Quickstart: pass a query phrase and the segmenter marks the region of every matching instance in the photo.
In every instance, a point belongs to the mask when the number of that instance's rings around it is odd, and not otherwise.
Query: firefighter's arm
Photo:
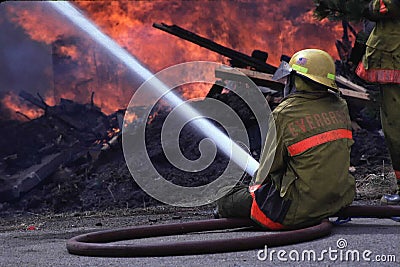
[[[393,19],[395,18],[400,19],[400,0],[372,0],[370,3],[369,8],[367,11],[366,17],[370,20],[375,21],[389,19]]]
[[[265,179],[271,179],[271,174],[275,174],[273,175],[276,176],[280,174],[283,175],[287,167],[287,164],[285,159],[287,156],[287,150],[284,144],[284,136],[283,129],[284,127],[279,121],[278,115],[275,114],[275,124],[270,123],[270,127],[264,146],[261,156],[260,162],[260,166],[256,174],[255,179],[255,184],[260,184],[264,183]],[[272,129],[273,126],[276,129]]]

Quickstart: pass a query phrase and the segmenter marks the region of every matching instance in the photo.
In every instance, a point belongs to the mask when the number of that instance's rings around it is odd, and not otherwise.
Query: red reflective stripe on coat
[[[381,14],[385,14],[389,11],[388,10],[384,2],[382,1],[384,0],[380,0],[380,12]]]
[[[272,230],[280,230],[284,228],[285,227],[281,224],[273,221],[265,215],[259,207],[255,199],[254,191],[252,192],[250,192],[253,199],[252,205],[251,208],[251,217],[252,219],[260,224],[265,227]]]
[[[366,70],[364,65],[361,61],[356,70],[356,74],[361,78],[367,81],[375,83],[391,83],[400,84],[400,70],[382,69],[372,69]]]
[[[311,148],[327,142],[336,140],[341,139],[352,139],[352,133],[350,130],[344,129],[336,129],[338,130],[333,130],[312,136],[294,144],[290,145],[288,148],[288,150],[291,156],[294,156],[303,152]]]
[[[400,171],[394,170],[396,178],[399,180],[400,180]]]

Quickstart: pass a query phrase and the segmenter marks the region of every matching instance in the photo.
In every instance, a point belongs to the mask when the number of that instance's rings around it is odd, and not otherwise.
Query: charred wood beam
[[[19,94],[20,97],[26,100],[32,104],[44,110],[45,110],[46,114],[47,114],[58,119],[70,127],[71,127],[78,130],[83,130],[87,127],[84,123],[77,120],[67,115],[56,112],[53,108],[49,106],[43,101],[36,98],[36,97],[25,91],[21,91]]]
[[[43,104],[47,107],[49,107],[49,106],[45,101],[42,96],[41,96],[38,92],[37,95]]]
[[[357,31],[353,28],[349,22],[347,22],[347,25],[349,29],[352,33],[355,38],[357,35]]]
[[[90,100],[91,107],[94,107],[94,96],[95,92],[92,92],[91,95],[91,100],[90,98],[91,102]]]
[[[30,118],[30,117],[23,113],[19,111],[16,111],[16,115],[17,114],[23,117],[29,121],[33,120]]]
[[[32,104],[44,110],[47,110],[45,109],[49,106],[41,99],[37,99],[36,97],[29,93],[25,91],[21,91],[19,94],[20,97],[26,100]]]
[[[192,32],[175,25],[167,25],[163,23],[159,24],[154,22],[153,27],[161,30],[191,42],[215,52],[229,58],[234,61],[239,62],[247,66],[253,67],[255,69],[261,72],[269,73],[273,73],[276,71],[276,67],[273,66],[254,57],[252,57],[232,49],[219,44],[209,39],[200,36]]]
[[[63,152],[62,152],[44,157],[41,164],[31,166],[31,167],[23,172],[7,178],[7,185],[3,186],[0,190],[0,202],[11,201],[17,199],[22,195],[28,192],[39,184],[58,169],[61,164],[67,162],[68,157],[68,153]]]
[[[77,143],[71,145],[67,150],[46,156],[42,158],[41,163],[32,166],[20,172],[9,177],[4,181],[0,181],[0,202],[10,202],[15,201],[46,180],[60,168],[60,166],[64,166],[82,157],[87,154],[88,150],[82,150]],[[11,155],[7,158],[17,157],[17,155]]]

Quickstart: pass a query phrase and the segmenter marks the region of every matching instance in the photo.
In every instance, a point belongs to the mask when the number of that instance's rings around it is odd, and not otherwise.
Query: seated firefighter
[[[265,167],[268,160],[268,148],[264,147],[260,162],[260,166],[250,186],[238,185],[217,202],[219,217],[250,217],[262,227],[274,230],[305,227],[318,223],[323,219],[332,215],[352,203],[355,193],[355,179],[348,171],[350,163],[350,148],[353,143],[350,120],[346,102],[340,98],[338,88],[335,82],[335,68],[334,61],[328,53],[317,49],[307,49],[295,53],[288,64],[283,62],[274,76],[278,78],[286,77],[285,98],[271,113],[275,121],[277,146],[272,165],[269,170]]]

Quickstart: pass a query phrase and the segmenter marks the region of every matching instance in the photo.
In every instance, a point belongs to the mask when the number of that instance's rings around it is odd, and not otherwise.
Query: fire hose
[[[84,234],[71,238],[67,243],[67,248],[68,252],[75,255],[105,257],[149,257],[205,254],[229,252],[249,250],[263,248],[264,246],[273,247],[287,245],[309,241],[330,235],[333,226],[327,218],[317,225],[300,229],[277,232],[249,237],[233,238],[213,240],[175,242],[152,244],[107,244],[112,242],[141,239],[144,238],[179,235],[196,232],[222,230],[240,228],[256,228],[256,224],[249,218],[223,218],[171,224],[146,226],[139,226],[121,229],[100,231]],[[354,217],[388,218],[400,216],[400,206],[357,206],[353,205],[343,209],[331,217],[337,217],[341,218]]]

